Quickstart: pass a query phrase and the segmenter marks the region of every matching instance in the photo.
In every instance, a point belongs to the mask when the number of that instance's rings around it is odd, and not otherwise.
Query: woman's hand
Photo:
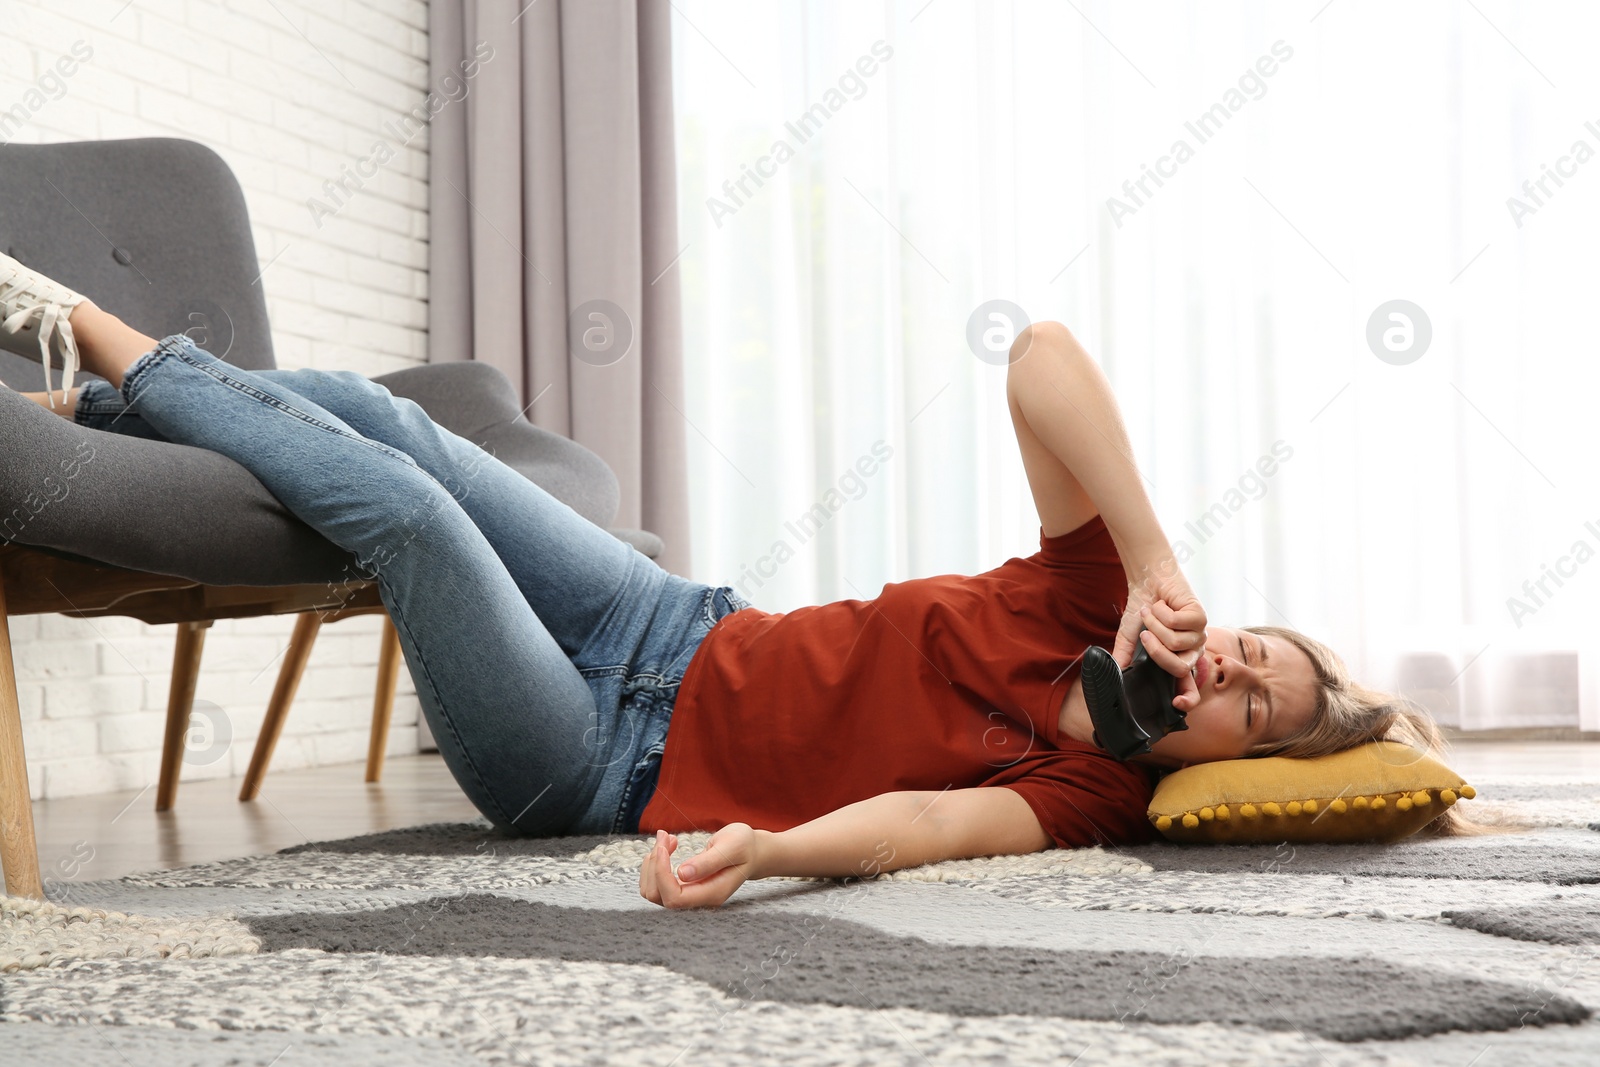
[[[751,875],[757,852],[757,833],[747,823],[734,822],[715,832],[702,852],[683,861],[675,874],[669,858],[677,846],[677,836],[658,829],[656,844],[642,863],[640,875],[640,892],[646,899],[672,909],[721,906]]]
[[[1178,693],[1173,702],[1174,707],[1186,714],[1200,701],[1198,689],[1192,670],[1205,649],[1206,613],[1174,562],[1169,560],[1166,568],[1130,584],[1128,598],[1112,653],[1114,659],[1123,670],[1131,664],[1137,642],[1142,643],[1153,660],[1178,679]]]

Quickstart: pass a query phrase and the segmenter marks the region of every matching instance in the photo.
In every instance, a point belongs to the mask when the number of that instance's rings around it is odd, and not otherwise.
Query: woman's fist
[[[1125,669],[1131,664],[1137,643],[1142,643],[1151,659],[1178,679],[1178,692],[1173,706],[1186,714],[1199,702],[1199,692],[1192,672],[1204,649],[1207,622],[1205,611],[1173,561],[1167,560],[1166,567],[1129,584],[1129,593],[1112,654],[1119,667]]]
[[[678,843],[676,836],[658,829],[655,845],[642,863],[640,875],[640,892],[646,899],[669,908],[717,907],[726,901],[752,874],[757,854],[757,832],[747,824],[736,822],[727,825],[715,832],[699,854],[685,859],[674,873],[669,860]]]

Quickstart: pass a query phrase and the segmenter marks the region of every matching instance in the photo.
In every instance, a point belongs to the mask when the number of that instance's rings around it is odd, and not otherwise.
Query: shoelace
[[[71,389],[74,373],[79,361],[74,334],[67,314],[58,302],[44,301],[22,307],[6,318],[0,327],[9,333],[17,333],[33,318],[38,317],[41,358],[44,368],[47,395],[52,409],[55,405],[50,376],[51,365],[50,342],[51,336],[59,332],[63,349],[62,388],[64,392]],[[0,276],[0,293],[4,292],[5,286],[17,272],[13,270]]]

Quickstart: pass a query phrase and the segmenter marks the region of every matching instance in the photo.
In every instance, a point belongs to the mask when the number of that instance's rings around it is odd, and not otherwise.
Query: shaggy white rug
[[[1480,784],[1481,819],[1525,818],[1530,832],[1374,846],[1181,847],[1163,844],[942,863],[861,879],[770,879],[746,885],[722,910],[671,913],[640,898],[636,878],[649,838],[506,839],[480,824],[423,827],[105,882],[55,883],[53,904],[6,900],[0,920],[0,1063],[234,1064],[485,1063],[1085,1064],[1586,1064],[1600,1062],[1600,1029],[1587,1005],[1600,1003],[1600,831],[1594,783],[1510,779]],[[694,853],[709,835],[683,834],[678,856]]]

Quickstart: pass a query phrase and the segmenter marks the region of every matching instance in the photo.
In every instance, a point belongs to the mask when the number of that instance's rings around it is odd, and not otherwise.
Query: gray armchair
[[[206,628],[217,618],[299,613],[242,798],[254,795],[318,628],[324,621],[383,610],[374,582],[351,581],[353,558],[292,516],[247,470],[220,454],[169,442],[87,429],[52,414],[12,391],[0,388],[0,857],[8,893],[39,896],[41,892],[7,616],[52,611],[79,617],[122,615],[178,626],[157,809],[173,801]],[[0,147],[0,248],[68,284],[153,337],[184,331],[227,362],[246,369],[272,368],[275,359],[244,196],[231,170],[213,151],[193,141],[156,138]],[[650,532],[610,528],[619,501],[617,478],[601,458],[578,444],[526,422],[507,378],[492,367],[469,361],[416,366],[373,379],[422,406],[438,423],[480,444],[592,521],[654,558],[663,546]],[[399,659],[398,643],[386,621],[367,778],[376,778]],[[0,351],[0,381],[18,392],[43,389],[40,366]]]

